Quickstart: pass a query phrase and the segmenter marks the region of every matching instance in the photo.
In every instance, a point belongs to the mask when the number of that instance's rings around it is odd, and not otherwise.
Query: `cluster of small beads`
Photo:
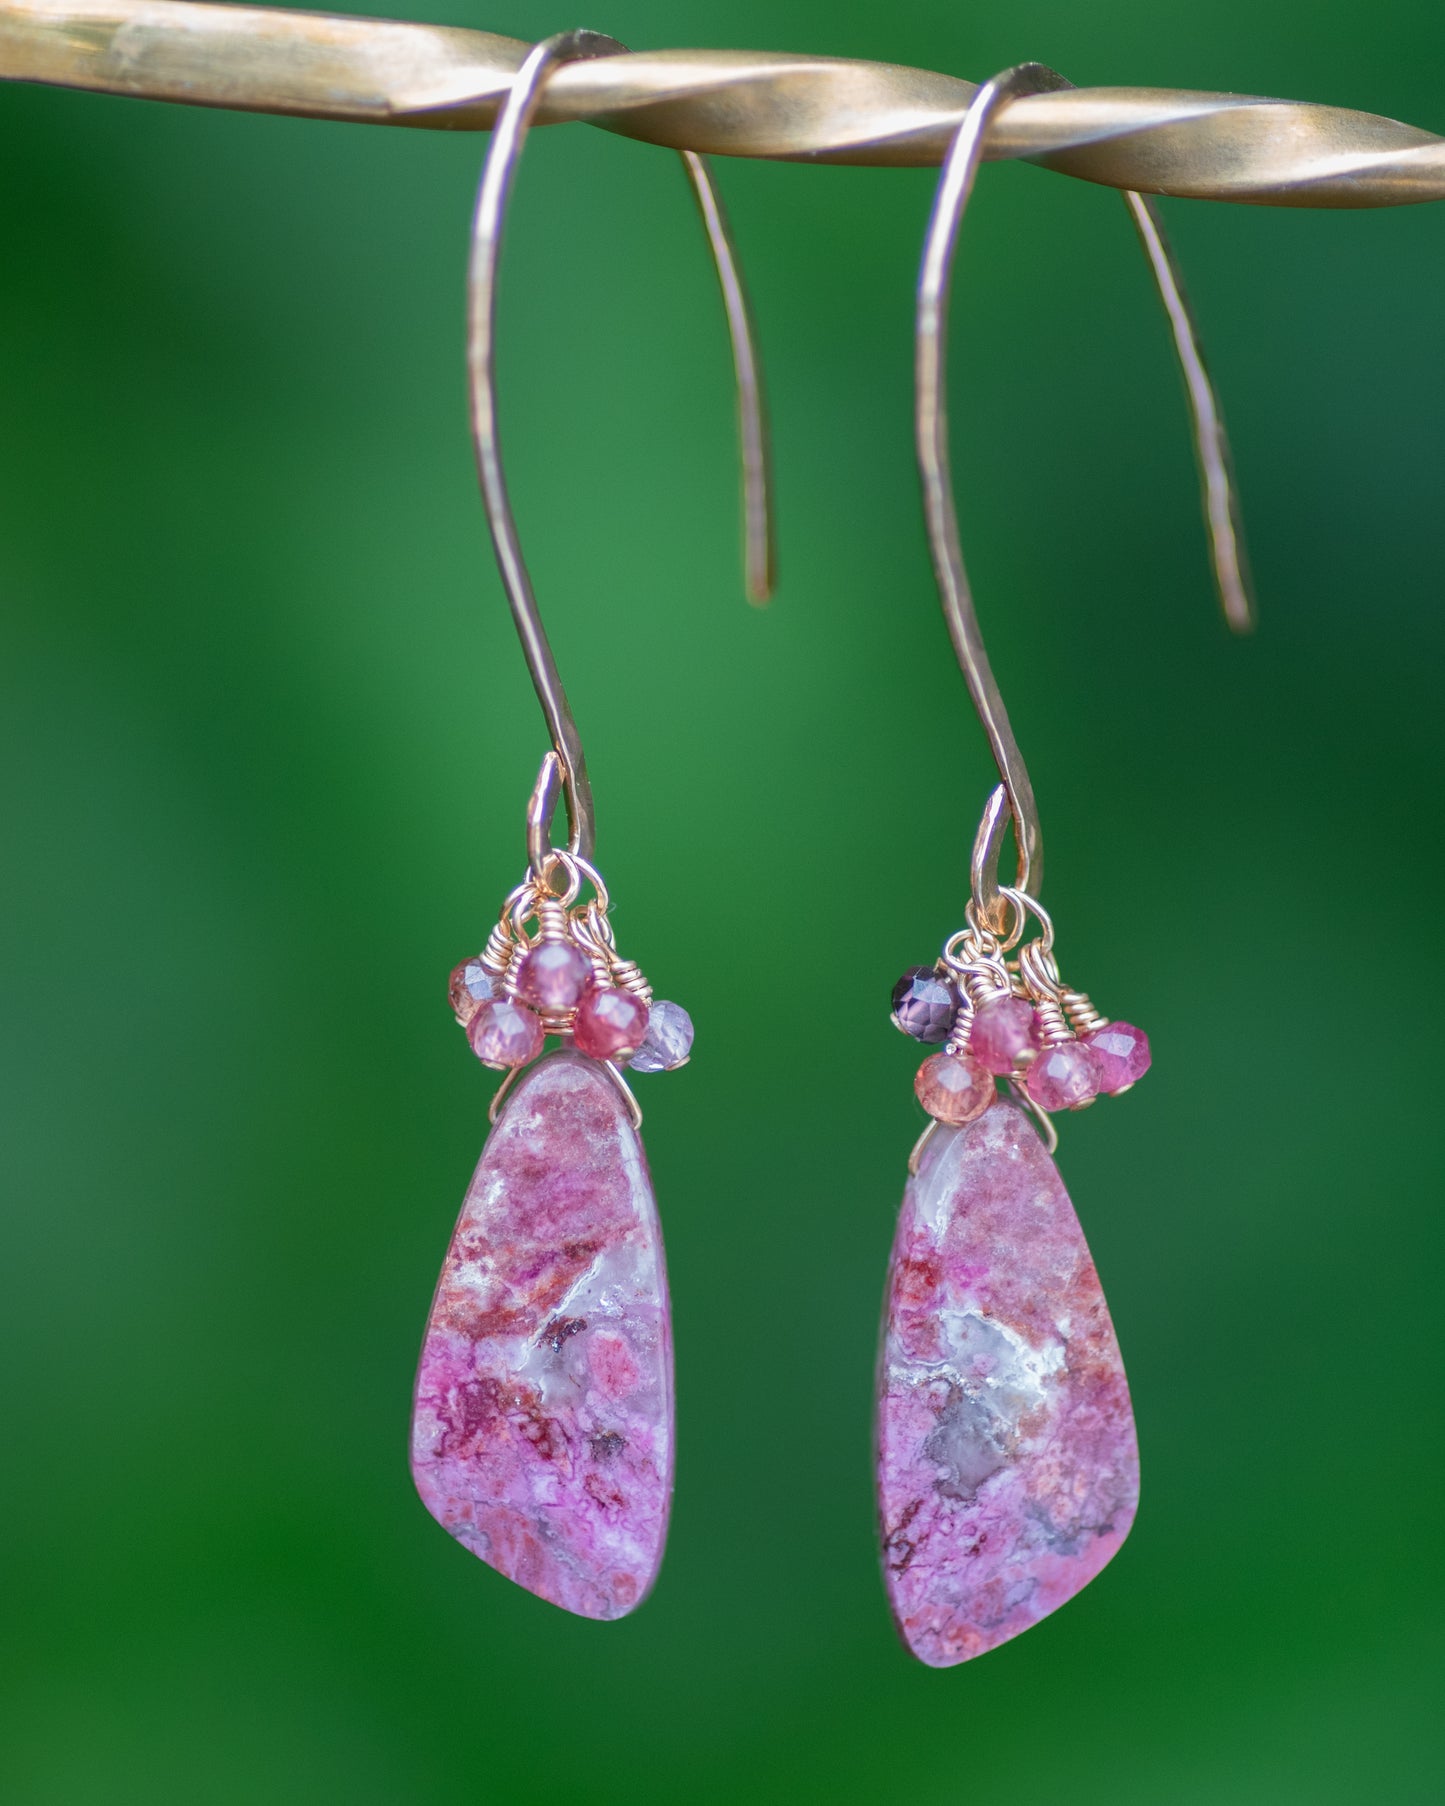
[[[483,952],[453,968],[448,999],[475,1055],[487,1066],[501,1070],[523,1066],[541,1054],[547,1034],[557,1035],[583,1053],[600,1060],[623,1061],[639,1072],[670,1070],[687,1063],[694,1033],[687,1012],[674,1003],[652,1000],[650,987],[636,964],[618,956],[605,909],[595,901],[574,907],[533,881],[512,894]],[[528,935],[526,924],[535,921],[535,933]]]
[[[947,1125],[961,1125],[976,1120],[996,1100],[998,1078],[1010,1079],[1043,1112],[1082,1109],[1101,1095],[1123,1093],[1150,1067],[1149,1038],[1139,1029],[1102,1018],[1085,995],[1062,987],[1048,950],[1032,942],[1019,960],[1004,961],[995,946],[972,934],[956,937],[934,967],[914,967],[894,986],[892,1020],[901,1031],[924,1044],[943,1044],[941,1051],[924,1060],[915,1079],[915,1092],[930,1116]]]

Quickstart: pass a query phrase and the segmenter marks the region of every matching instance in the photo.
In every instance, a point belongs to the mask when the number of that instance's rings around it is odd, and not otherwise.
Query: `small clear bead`
[[[453,969],[449,981],[448,1000],[459,1023],[464,1027],[468,1025],[481,1004],[497,994],[497,982],[493,976],[481,963],[479,957],[474,957],[463,962]]]
[[[641,1043],[628,1063],[632,1070],[644,1073],[651,1073],[676,1069],[688,1061],[694,1037],[694,1028],[688,1012],[678,1004],[663,999],[652,1003],[647,1029]]]

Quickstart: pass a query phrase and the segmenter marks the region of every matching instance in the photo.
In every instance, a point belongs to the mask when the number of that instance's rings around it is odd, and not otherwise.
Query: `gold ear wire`
[[[626,53],[625,46],[602,34],[574,30],[537,43],[520,66],[495,121],[481,179],[474,219],[469,277],[468,359],[471,383],[471,420],[482,492],[503,585],[558,761],[568,816],[570,853],[590,860],[595,848],[595,813],[581,741],[539,611],[510,504],[500,450],[495,372],[497,270],[506,208],[523,145],[549,76],[559,64]],[[761,381],[746,297],[722,208],[703,158],[686,149],[680,153],[700,209],[717,271],[731,337],[738,396],[743,498],[745,580],[750,600],[765,602],[773,585],[771,473]]]
[[[985,812],[972,859],[974,902],[985,922],[999,932],[1008,911],[998,883],[999,851],[1008,820],[1001,804],[1006,796],[1015,831],[1018,890],[1037,896],[1042,880],[1042,840],[1033,787],[986,653],[961,550],[951,477],[945,385],[947,301],[958,235],[992,121],[1016,97],[1068,88],[1072,85],[1045,65],[1030,63],[1005,71],[978,89],[944,159],[920,270],[916,323],[915,414],[917,452],[929,538],[942,606],[954,648],[1004,783]],[[1141,237],[1167,313],[1186,384],[1202,484],[1213,567],[1226,619],[1234,631],[1246,631],[1255,621],[1247,562],[1226,434],[1180,279],[1153,203],[1129,191],[1124,196]]]
[[[1155,200],[1132,190],[1122,193],[1147,255],[1170,324],[1189,403],[1213,573],[1226,624],[1236,635],[1253,631],[1257,616],[1232,457],[1219,405],[1204,359],[1193,314]]]

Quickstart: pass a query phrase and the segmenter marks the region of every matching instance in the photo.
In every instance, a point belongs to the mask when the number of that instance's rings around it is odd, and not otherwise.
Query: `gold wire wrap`
[[[1061,996],[1061,1002],[1069,1023],[1075,1035],[1082,1036],[1108,1025],[1108,1019],[1101,1015],[1086,994],[1065,988]]]
[[[1064,1045],[1072,1038],[1059,1002],[1053,997],[1046,995],[1036,1001],[1035,1006],[1041,1038],[1045,1047],[1052,1048]]]
[[[565,941],[568,937],[568,914],[560,899],[552,896],[542,896],[537,899],[536,910],[539,942],[556,943]]]
[[[611,964],[612,983],[618,988],[628,991],[650,1006],[653,994],[651,986],[637,964],[630,960],[615,955]]]
[[[611,967],[605,920],[597,911],[594,903],[589,903],[585,910],[575,912],[572,921],[572,937],[591,963],[594,979],[600,984],[610,983]]]
[[[479,961],[485,970],[499,980],[505,981],[512,965],[517,944],[511,934],[505,915],[492,930]]]
[[[190,104],[378,124],[465,130],[487,129],[530,45],[498,34],[433,25],[171,0],[0,0],[0,77]],[[989,130],[987,156],[1033,160],[1062,173],[1121,189],[1263,205],[1354,208],[1398,205],[1445,198],[1445,138],[1399,122],[1346,108],[1252,96],[1139,87],[1069,90],[1020,99]],[[976,88],[953,76],[867,61],[729,50],[661,50],[568,65],[549,82],[537,123],[582,120],[650,144],[722,155],[898,167],[938,165]]]

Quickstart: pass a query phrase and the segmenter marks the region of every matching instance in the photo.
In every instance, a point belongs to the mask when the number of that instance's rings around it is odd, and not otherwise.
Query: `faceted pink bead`
[[[1097,1061],[1091,1050],[1080,1041],[1071,1041],[1042,1051],[1028,1069],[1026,1088],[1033,1101],[1046,1112],[1080,1109],[1093,1102],[1100,1088],[1100,1077]]]
[[[1022,1056],[1039,1048],[1042,1040],[1037,1014],[1032,1005],[1020,998],[1001,998],[984,1004],[974,1017],[969,1038],[969,1050],[989,1072],[998,1075],[1010,1074]]]
[[[629,1058],[641,1044],[647,1030],[649,1015],[647,1003],[632,993],[608,986],[591,985],[585,992],[578,1007],[573,1030],[575,1044],[578,1050],[596,1059],[609,1060]]]
[[[495,998],[482,1002],[467,1027],[467,1036],[473,1051],[484,1064],[497,1070],[521,1066],[533,1059],[542,1051],[545,1039],[543,1024],[533,1011],[506,998]]]
[[[1148,1037],[1142,1030],[1125,1023],[1110,1023],[1084,1037],[1085,1043],[1093,1052],[1099,1071],[1099,1089],[1105,1093],[1116,1093],[1135,1083],[1149,1069],[1152,1059]]]
[[[591,966],[580,950],[569,942],[543,942],[524,955],[517,969],[516,993],[523,1002],[541,1011],[567,1011],[576,1006],[592,975]]]
[[[997,1093],[993,1075],[977,1060],[966,1054],[956,1055],[941,1053],[931,1056],[923,1062],[915,1078],[915,1092],[927,1112],[938,1121],[952,1125],[966,1124],[980,1117],[995,1100]]]

